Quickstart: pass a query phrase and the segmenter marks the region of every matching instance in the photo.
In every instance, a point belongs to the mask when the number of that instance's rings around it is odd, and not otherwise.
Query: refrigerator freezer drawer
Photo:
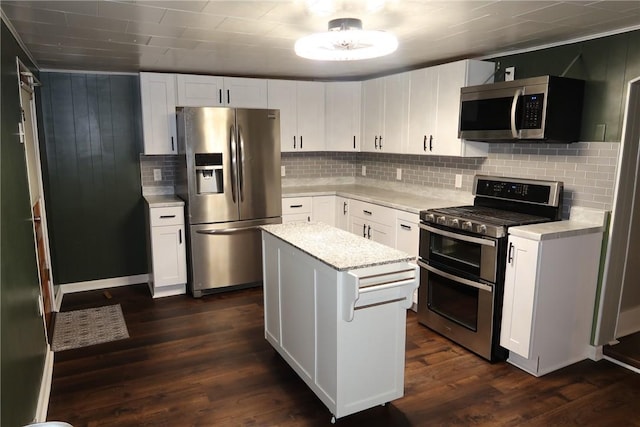
[[[258,225],[281,223],[281,217],[268,219],[211,224],[200,224],[190,226],[190,270],[191,276],[190,287],[194,297],[200,297],[203,293],[226,287],[256,283],[262,281],[262,261],[261,234]]]

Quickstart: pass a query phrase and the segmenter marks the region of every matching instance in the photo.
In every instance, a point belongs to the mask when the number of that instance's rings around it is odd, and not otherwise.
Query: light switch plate
[[[515,76],[515,67],[513,66],[511,67],[507,67],[505,70],[504,80],[507,81],[513,81]]]
[[[162,180],[162,176],[161,169],[153,169],[153,173],[154,181],[160,181]]]
[[[456,174],[455,177],[455,188],[461,188],[462,186],[462,174]]]
[[[396,178],[397,180],[401,180],[402,178],[402,170],[401,168],[397,168],[396,171]]]
[[[281,177],[285,177],[286,173],[285,166],[281,166]]]
[[[362,167],[362,176],[366,176],[366,167],[364,164]]]

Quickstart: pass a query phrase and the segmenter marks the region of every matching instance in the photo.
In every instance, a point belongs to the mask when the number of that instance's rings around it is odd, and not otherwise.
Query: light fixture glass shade
[[[390,54],[398,48],[398,42],[395,36],[383,31],[371,31],[363,30],[360,19],[346,18],[329,21],[329,32],[311,34],[300,39],[295,43],[295,51],[298,56],[315,60],[337,61],[360,60],[374,58]]]

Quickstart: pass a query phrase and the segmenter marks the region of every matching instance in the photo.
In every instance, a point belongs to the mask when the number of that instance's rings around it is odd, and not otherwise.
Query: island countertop
[[[264,225],[259,227],[264,231],[288,243],[324,263],[339,271],[343,271],[399,262],[413,261],[414,257],[404,252],[397,250],[323,223],[315,223],[297,223]]]

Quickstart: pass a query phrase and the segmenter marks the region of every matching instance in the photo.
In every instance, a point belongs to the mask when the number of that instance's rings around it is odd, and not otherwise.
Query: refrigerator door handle
[[[239,199],[242,203],[244,200],[244,168],[245,164],[244,151],[244,139],[242,135],[242,130],[239,124],[237,127],[238,137],[238,159],[239,157],[238,166],[238,172],[239,178],[238,176],[239,188]]]
[[[231,189],[233,202],[236,203],[236,193],[237,171],[237,147],[235,130],[235,126],[233,124],[230,129],[230,138],[231,162],[230,161],[231,169]]]
[[[197,230],[196,232],[199,234],[213,235],[228,234],[234,234],[232,233],[251,231],[259,228],[259,226],[251,226],[247,227],[241,227],[222,229],[213,229]]]

